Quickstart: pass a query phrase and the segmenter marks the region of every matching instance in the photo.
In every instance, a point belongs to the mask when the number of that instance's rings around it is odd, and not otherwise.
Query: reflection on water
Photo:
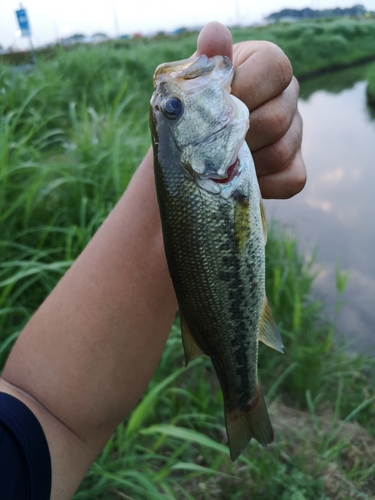
[[[375,347],[375,174],[375,124],[366,106],[366,84],[363,80],[366,67],[337,72],[311,80],[301,85],[300,111],[304,120],[303,151],[308,173],[308,182],[303,192],[289,201],[266,200],[267,215],[280,220],[296,229],[301,248],[311,251],[318,245],[319,250],[317,262],[321,270],[316,283],[316,291],[333,308],[336,299],[335,280],[336,258],[340,259],[342,270],[350,270],[350,278],[343,298],[345,302],[339,317],[339,330],[352,341],[353,349],[362,350]]]

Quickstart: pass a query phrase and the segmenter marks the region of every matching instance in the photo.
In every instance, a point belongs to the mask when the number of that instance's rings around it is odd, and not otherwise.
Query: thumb
[[[206,55],[210,57],[217,55],[228,56],[232,61],[233,46],[231,33],[230,33],[229,29],[219,22],[210,22],[203,27],[198,37],[197,44],[197,55]]]

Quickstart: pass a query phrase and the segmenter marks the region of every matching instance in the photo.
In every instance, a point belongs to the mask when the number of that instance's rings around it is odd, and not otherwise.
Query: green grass
[[[375,20],[337,19],[323,19],[314,21],[303,21],[286,25],[281,23],[261,28],[233,31],[234,40],[239,41],[248,38],[269,40],[279,45],[286,53],[292,62],[295,74],[301,76],[331,68],[349,65],[355,61],[369,57],[375,57],[374,47],[371,42],[375,33]]]
[[[183,355],[179,329],[174,325],[157,371],[141,403],[118,429],[90,470],[74,500],[133,498],[138,499],[320,499],[373,498],[375,494],[374,475],[375,452],[373,423],[375,418],[374,361],[359,355],[351,355],[335,341],[335,326],[326,319],[323,304],[312,298],[311,290],[315,277],[314,259],[309,261],[299,252],[295,238],[276,225],[271,229],[267,246],[267,293],[285,344],[285,354],[281,355],[261,344],[259,359],[260,375],[276,434],[275,442],[267,449],[251,443],[246,453],[234,464],[229,459],[224,426],[222,397],[215,374],[207,358],[196,359],[187,369],[182,368]],[[0,369],[22,327],[85,246],[120,196],[149,145],[148,104],[152,89],[152,72],[159,62],[184,58],[194,51],[196,35],[186,35],[173,44],[166,39],[133,41],[91,47],[79,46],[70,51],[59,50],[38,60],[38,69],[26,75],[0,64],[0,326]],[[287,51],[287,44],[302,38],[320,37],[328,47],[327,36],[337,37],[337,44],[351,39],[351,53],[365,52],[356,37],[372,36],[373,24],[348,20],[273,27],[269,29],[233,31],[234,39],[274,37]],[[331,58],[321,55],[314,68],[322,68],[344,57],[336,51]],[[338,305],[346,277],[337,266]],[[295,68],[307,68],[307,63],[299,62],[296,54]]]

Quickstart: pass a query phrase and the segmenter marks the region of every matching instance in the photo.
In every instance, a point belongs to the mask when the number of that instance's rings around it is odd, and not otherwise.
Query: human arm
[[[53,474],[51,499],[67,499],[71,497],[87,470],[115,429],[140,399],[159,361],[176,309],[176,303],[166,264],[154,184],[151,152],[149,151],[123,196],[89,244],[26,326],[15,346],[4,369],[0,389],[13,395],[25,402],[37,416],[45,432],[51,453]],[[257,137],[254,153],[275,142],[275,134],[268,130],[257,129],[255,117],[258,110],[282,94],[280,79],[274,72],[286,64],[284,54],[275,50],[272,61],[276,68],[262,57],[251,57],[251,73],[266,77],[270,83],[265,92],[260,88],[257,101],[247,103],[253,110],[252,129]],[[243,92],[245,101],[252,88],[252,80],[245,65],[241,76],[239,65],[232,91]],[[231,40],[226,39],[226,28],[215,25],[216,53],[232,50]],[[208,35],[213,25],[209,25],[200,37],[199,50],[208,52]],[[258,173],[265,161],[257,162]],[[226,40],[224,48],[220,46],[222,36]],[[265,47],[260,43],[258,54]],[[289,100],[284,106],[291,107]],[[254,140],[249,134],[249,143]]]

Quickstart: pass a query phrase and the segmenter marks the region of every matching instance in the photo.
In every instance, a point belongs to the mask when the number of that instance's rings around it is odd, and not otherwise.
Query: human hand
[[[233,46],[231,34],[225,26],[217,22],[210,22],[202,30],[197,41],[197,54],[205,54],[210,57],[217,55],[225,55],[232,59],[235,70],[235,74],[232,84],[232,94],[239,98],[248,106],[250,113],[250,128],[246,138],[254,159],[260,187],[263,198],[290,198],[302,190],[306,181],[306,172],[301,153],[302,129],[302,120],[297,108],[297,102],[299,94],[299,84],[293,75],[291,63],[281,49],[272,43],[263,41],[250,41],[238,43]]]

